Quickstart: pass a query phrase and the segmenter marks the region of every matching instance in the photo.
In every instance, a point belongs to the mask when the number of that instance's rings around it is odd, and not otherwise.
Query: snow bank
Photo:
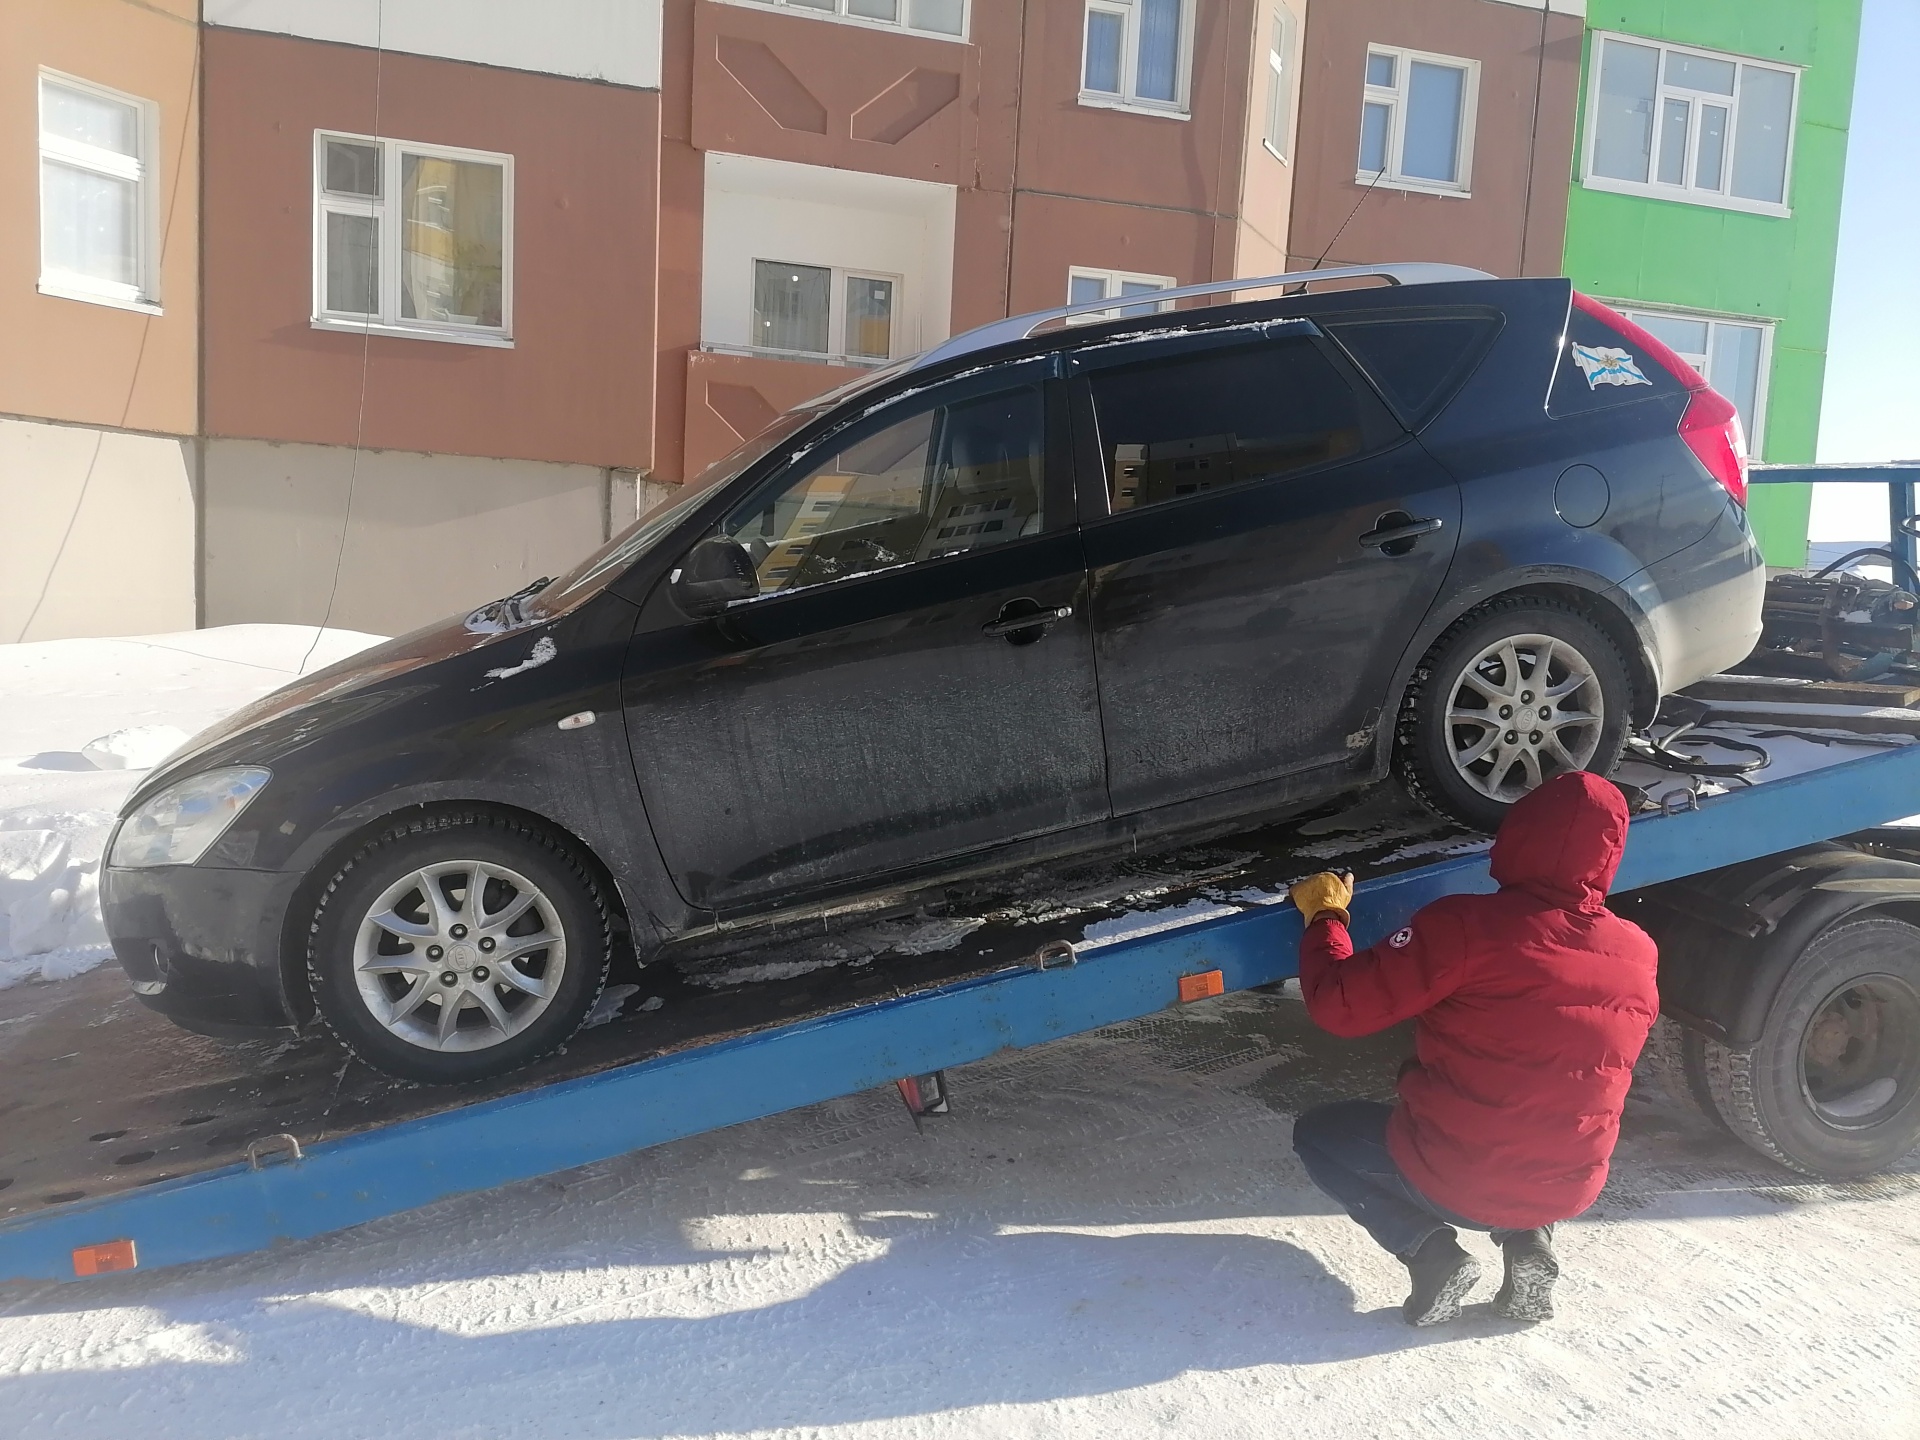
[[[28,980],[58,980],[93,969],[110,955],[100,915],[98,884],[101,853],[118,808],[143,775],[207,725],[275,688],[378,642],[381,636],[287,625],[245,625],[154,636],[72,640],[0,646],[0,895],[0,989]]]

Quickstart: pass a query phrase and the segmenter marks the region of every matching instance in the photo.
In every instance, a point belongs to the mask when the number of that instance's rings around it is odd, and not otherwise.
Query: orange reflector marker
[[[1180,1002],[1191,1002],[1224,994],[1224,976],[1220,969],[1179,977],[1178,986]]]
[[[131,1239],[121,1239],[76,1248],[71,1252],[75,1277],[84,1278],[99,1274],[136,1269],[138,1262],[135,1242]]]

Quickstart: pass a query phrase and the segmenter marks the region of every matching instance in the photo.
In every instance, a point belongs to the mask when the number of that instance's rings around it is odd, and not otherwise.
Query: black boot
[[[1527,1322],[1538,1322],[1553,1318],[1552,1289],[1560,1271],[1551,1244],[1551,1227],[1524,1231],[1504,1232],[1497,1236],[1505,1257],[1504,1281],[1493,1303],[1495,1312],[1504,1318]]]
[[[1460,1247],[1455,1231],[1447,1227],[1427,1238],[1413,1255],[1402,1258],[1410,1272],[1412,1283],[1411,1293],[1403,1306],[1403,1317],[1409,1325],[1428,1326],[1449,1322],[1458,1316],[1462,1302],[1480,1277],[1478,1263]]]

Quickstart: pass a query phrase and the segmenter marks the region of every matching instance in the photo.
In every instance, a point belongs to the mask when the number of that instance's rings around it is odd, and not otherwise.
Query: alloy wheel
[[[1540,633],[1505,636],[1484,647],[1462,670],[1450,688],[1446,721],[1448,754],[1459,776],[1478,793],[1500,803],[1511,803],[1556,774],[1586,769],[1598,749],[1606,716],[1603,690],[1590,661],[1568,641]]]
[[[566,966],[566,938],[554,905],[528,878],[499,864],[459,860],[430,864],[402,876],[382,891],[357,927],[353,979],[370,1015],[394,1036],[430,1051],[458,1052],[490,1048],[522,1032],[551,1006]]]

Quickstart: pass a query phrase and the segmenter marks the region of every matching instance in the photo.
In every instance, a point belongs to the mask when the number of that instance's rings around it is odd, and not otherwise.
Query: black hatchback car
[[[500,1073],[553,1049],[578,1028],[604,984],[616,924],[642,956],[717,929],[900,897],[942,881],[1278,816],[1396,771],[1430,805],[1483,829],[1545,775],[1609,767],[1664,693],[1742,659],[1758,637],[1763,572],[1744,511],[1745,458],[1735,410],[1660,342],[1558,279],[1500,280],[1443,266],[1316,274],[1354,287],[1307,294],[1299,276],[1171,292],[1154,314],[1053,312],[989,325],[795,410],[560,579],[382,645],[273,694],[198,737],[139,786],[114,834],[103,884],[107,929],[138,994],[186,1027],[219,1032],[323,1019],[367,1063],[421,1081],[461,1081]]]

